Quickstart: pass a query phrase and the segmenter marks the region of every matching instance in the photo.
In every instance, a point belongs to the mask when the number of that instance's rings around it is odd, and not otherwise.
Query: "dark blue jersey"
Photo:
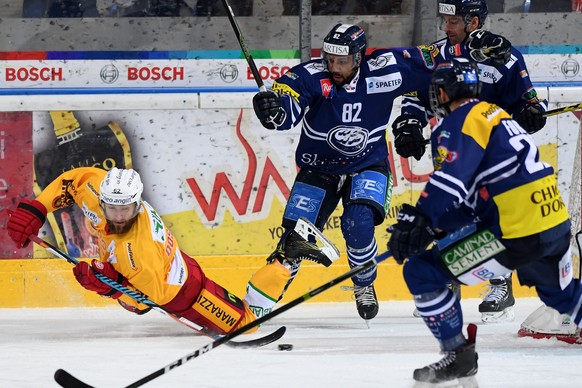
[[[531,82],[523,56],[517,49],[513,48],[510,61],[504,66],[495,66],[490,59],[477,64],[479,71],[479,77],[482,83],[482,89],[479,97],[480,101],[486,101],[496,104],[511,114],[518,112],[529,102],[540,102],[536,92]],[[426,125],[428,121],[433,115],[430,108],[428,93],[428,83],[422,89],[403,97],[401,113],[412,115]],[[455,57],[462,57],[471,60],[466,44],[451,45],[447,37],[432,44],[428,49],[437,53],[436,60],[438,64],[449,61]],[[543,108],[547,109],[546,104],[541,104]]]
[[[431,219],[433,227],[450,232],[472,221],[481,222],[499,237],[509,239],[532,235],[549,229],[567,220],[568,214],[557,186],[557,182],[552,166],[540,160],[538,149],[532,137],[499,106],[471,99],[456,109],[436,124],[431,135],[431,141],[434,171],[419,199],[417,207]]]
[[[302,129],[300,139],[296,151],[296,161],[299,167],[305,167],[318,171],[334,174],[343,174],[360,171],[379,162],[386,161],[388,154],[386,138],[386,130],[394,100],[402,94],[416,90],[429,83],[432,70],[435,65],[434,58],[435,52],[414,47],[405,49],[376,50],[370,55],[365,57],[354,78],[350,83],[339,87],[333,84],[325,62],[321,59],[305,62],[294,67],[274,82],[272,89],[281,95],[283,106],[287,114],[284,123],[276,129],[282,130],[289,129],[302,122]]]

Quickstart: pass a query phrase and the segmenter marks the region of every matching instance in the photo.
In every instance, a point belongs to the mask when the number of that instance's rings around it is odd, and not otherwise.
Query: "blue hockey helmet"
[[[488,8],[485,0],[439,0],[439,4],[438,15],[457,15],[462,16],[466,26],[470,23],[472,17],[477,16],[479,19],[479,23],[478,28],[482,28],[488,15]]]
[[[479,71],[476,65],[467,58],[455,58],[450,62],[446,62],[439,65],[434,71],[431,77],[429,92],[430,105],[433,112],[440,117],[450,112],[449,107],[450,103],[461,98],[474,98],[479,96],[482,84],[478,77]],[[448,97],[448,101],[442,103],[439,98],[439,91],[443,87]]]
[[[345,24],[340,23],[334,26],[324,39],[322,53],[327,54],[338,55],[343,56],[348,55],[363,54],[367,45],[365,31],[357,25]]]

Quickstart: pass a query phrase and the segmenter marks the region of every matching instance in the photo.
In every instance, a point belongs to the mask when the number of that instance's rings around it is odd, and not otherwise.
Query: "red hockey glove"
[[[93,291],[101,295],[115,299],[119,298],[122,294],[121,292],[102,282],[97,277],[95,273],[96,272],[100,273],[113,280],[125,286],[128,284],[127,280],[113,268],[113,266],[109,262],[104,263],[93,258],[91,267],[87,262],[80,262],[72,269],[76,279],[82,286],[88,290]]]
[[[27,238],[32,234],[36,235],[46,220],[47,210],[43,204],[35,200],[31,201],[27,200],[22,200],[18,205],[16,210],[10,215],[6,228],[10,237],[15,243],[17,248],[25,248],[31,241]]]

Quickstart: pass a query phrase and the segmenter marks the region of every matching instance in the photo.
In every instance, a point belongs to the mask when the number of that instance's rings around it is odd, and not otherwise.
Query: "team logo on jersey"
[[[321,79],[320,82],[322,94],[322,96],[328,99],[332,97],[333,97],[334,92],[334,88],[332,83],[330,79]]]
[[[368,61],[368,66],[371,71],[381,69],[391,65],[395,65],[397,63],[396,59],[393,54],[394,53],[384,53],[386,54],[379,55],[379,56]]]
[[[350,156],[356,155],[362,152],[366,147],[368,143],[369,134],[366,129],[359,127],[337,126],[329,131],[327,135],[327,141],[330,146],[337,151],[345,155]]]
[[[439,50],[437,46],[435,45],[426,46],[424,45],[420,45],[422,46],[417,46],[417,48],[422,57],[423,57],[426,67],[430,69],[434,69],[436,67],[436,63],[435,59],[438,55],[439,54]]]
[[[449,151],[446,147],[442,146],[438,146],[436,155],[433,159],[434,170],[442,170],[442,163],[451,163],[455,161],[458,157],[458,153],[455,151]]]
[[[378,77],[366,77],[367,93],[369,94],[384,93],[393,91],[399,88],[402,83],[402,78],[400,72],[396,72]]]

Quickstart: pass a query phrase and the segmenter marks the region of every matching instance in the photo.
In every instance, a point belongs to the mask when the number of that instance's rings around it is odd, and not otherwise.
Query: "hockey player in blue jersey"
[[[547,123],[543,113],[547,108],[547,103],[539,99],[529,77],[526,65],[521,53],[506,40],[481,29],[486,21],[488,10],[486,0],[440,0],[438,10],[441,28],[448,36],[428,46],[438,50],[437,63],[448,61],[455,57],[470,58],[477,62],[483,87],[480,96],[482,100],[494,103],[506,110],[530,134],[538,131]],[[425,152],[426,143],[423,137],[423,129],[433,114],[430,108],[428,97],[428,84],[422,89],[403,97],[401,115],[393,121],[392,127],[396,152],[403,157],[415,157],[418,161]],[[488,291],[479,307],[484,322],[493,322],[514,319],[513,306],[515,302],[512,290],[511,273],[490,281]],[[478,48],[484,45],[483,41],[487,41],[489,47],[495,47],[496,52],[486,55]]]
[[[284,212],[282,224],[286,231],[269,260],[277,260],[290,266],[294,277],[299,268],[299,261],[287,252],[294,244],[293,228],[299,217],[305,217],[321,229],[341,200],[344,209],[341,218],[341,228],[346,244],[349,265],[353,267],[376,257],[378,249],[374,235],[375,227],[383,222],[391,200],[392,177],[389,166],[386,129],[394,99],[403,94],[415,90],[428,83],[434,65],[432,51],[414,47],[405,49],[377,50],[366,56],[366,36],[364,31],[356,25],[336,24],[324,39],[322,51],[324,57],[297,65],[275,81],[270,91],[256,93],[253,103],[256,114],[263,126],[269,129],[287,130],[301,124],[301,135],[296,151],[296,163],[300,169],[297,175]],[[359,315],[367,321],[378,314],[378,303],[373,284],[377,271],[373,268],[353,278],[355,299]],[[276,298],[270,302],[276,304]]]
[[[403,275],[417,308],[429,329],[439,342],[445,357],[440,361],[414,371],[415,381],[437,383],[471,376],[477,373],[477,354],[475,350],[476,325],[469,324],[467,340],[462,333],[463,319],[460,302],[447,285],[451,281],[474,285],[516,269],[521,284],[535,287],[542,302],[564,314],[569,314],[579,327],[582,322],[582,287],[579,279],[574,279],[570,246],[570,223],[568,213],[559,191],[553,168],[541,160],[533,138],[505,111],[495,104],[478,101],[479,85],[477,65],[463,58],[455,58],[452,62],[440,64],[433,73],[430,85],[431,110],[442,117],[433,128],[430,140],[434,170],[415,206],[405,205],[398,215],[398,222],[387,229],[391,234],[388,246],[397,262],[404,263]]]

